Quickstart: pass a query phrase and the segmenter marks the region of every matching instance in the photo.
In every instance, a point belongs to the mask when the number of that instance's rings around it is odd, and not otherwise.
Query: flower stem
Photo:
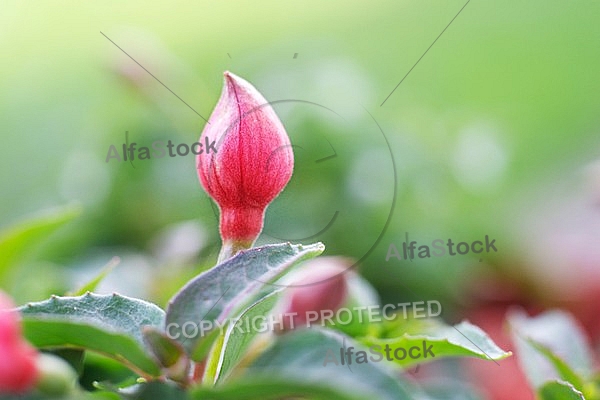
[[[234,256],[241,251],[251,248],[254,242],[243,241],[229,240],[224,241],[222,246],[218,257],[217,264],[220,264],[226,260]]]

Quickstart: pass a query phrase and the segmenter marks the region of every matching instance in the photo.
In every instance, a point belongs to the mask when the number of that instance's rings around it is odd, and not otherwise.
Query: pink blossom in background
[[[18,313],[13,310],[14,306],[13,302],[7,295],[0,291],[0,394],[5,393],[18,394],[26,392],[33,387],[38,376],[36,364],[37,354],[36,350],[25,341],[21,334],[21,327]]]

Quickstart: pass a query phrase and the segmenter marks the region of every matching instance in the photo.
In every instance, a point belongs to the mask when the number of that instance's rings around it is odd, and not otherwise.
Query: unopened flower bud
[[[37,351],[22,338],[19,314],[13,309],[14,305],[9,297],[0,291],[0,394],[20,394],[29,391],[34,385],[38,376],[38,371],[36,366],[36,362],[38,355]]]
[[[197,156],[197,169],[202,186],[220,207],[220,231],[223,242],[222,255],[232,256],[241,249],[250,248],[262,230],[266,207],[283,189],[291,177],[293,170],[293,153],[289,138],[281,122],[270,105],[260,93],[248,82],[229,72],[225,72],[224,87],[220,98],[201,135],[200,143],[209,143],[216,142],[216,152],[208,149]]]

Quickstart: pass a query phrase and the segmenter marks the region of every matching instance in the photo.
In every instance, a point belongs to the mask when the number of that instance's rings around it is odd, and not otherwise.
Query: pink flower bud
[[[216,141],[216,152],[207,149],[197,156],[197,169],[202,186],[220,207],[220,232],[224,244],[239,249],[250,247],[259,235],[263,226],[264,214],[267,206],[283,189],[291,177],[293,170],[293,154],[289,138],[280,120],[262,95],[248,82],[229,72],[225,72],[224,87],[220,98],[201,135],[200,143],[209,144]]]
[[[284,329],[288,330],[305,326],[311,326],[319,323],[321,315],[335,313],[346,302],[348,295],[348,285],[346,271],[349,267],[348,261],[340,257],[320,257],[305,264],[300,276],[293,281],[293,286],[289,288],[283,313],[287,317],[283,318]]]
[[[38,377],[38,373],[36,365],[37,355],[36,350],[27,343],[21,335],[21,327],[18,313],[13,310],[14,305],[8,296],[0,291],[0,394],[5,393],[18,394],[26,392],[33,387]]]

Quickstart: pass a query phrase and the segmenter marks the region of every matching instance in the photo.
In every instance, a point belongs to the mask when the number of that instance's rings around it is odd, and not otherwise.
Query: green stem
[[[234,256],[241,251],[251,248],[254,242],[228,240],[223,243],[218,257],[217,264],[220,264],[226,260]]]

